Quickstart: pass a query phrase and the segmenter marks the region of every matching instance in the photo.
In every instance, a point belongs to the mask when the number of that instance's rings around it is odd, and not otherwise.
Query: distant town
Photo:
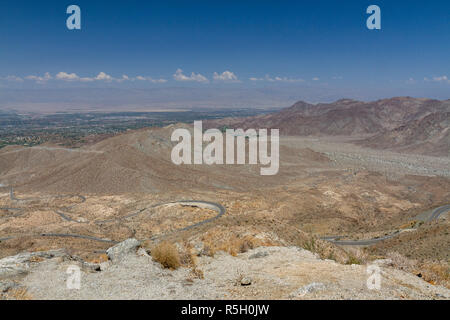
[[[211,110],[176,112],[105,112],[79,113],[35,114],[21,114],[10,111],[0,111],[0,148],[10,145],[34,146],[46,143],[75,148],[83,145],[90,144],[121,132],[148,127],[159,127],[181,122],[190,122],[197,120],[217,119],[227,117],[245,117],[270,112],[266,110],[243,109]]]

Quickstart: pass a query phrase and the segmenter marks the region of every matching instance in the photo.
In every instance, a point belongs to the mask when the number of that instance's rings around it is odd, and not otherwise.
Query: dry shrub
[[[334,245],[326,241],[319,239],[314,236],[304,234],[302,238],[297,245],[304,249],[316,254],[322,259],[326,259],[333,260],[339,263],[344,264],[349,262],[349,256],[347,252],[341,248]],[[353,263],[356,261],[354,259]]]
[[[390,252],[385,256],[393,261],[393,266],[397,268],[416,275],[420,274],[423,279],[428,282],[432,284],[442,285],[450,289],[450,267],[448,262],[442,261],[425,261],[419,262],[416,260],[410,259],[402,255],[397,252]]]
[[[103,254],[98,255],[100,256],[95,257],[89,261],[87,261],[95,264],[98,264],[108,261],[108,255],[103,253]]]
[[[185,252],[182,254],[181,259],[181,263],[186,266],[191,267],[191,273],[193,278],[200,279],[204,279],[204,274],[202,270],[198,268],[198,257],[192,252],[192,248],[190,244],[186,242],[184,244]]]
[[[204,274],[202,270],[197,268],[198,267],[194,267],[192,270],[192,273],[195,278],[200,279],[204,279]]]
[[[417,220],[413,220],[411,221],[410,221],[401,225],[399,228],[400,229],[409,229],[414,227],[418,222]]]
[[[418,264],[416,260],[410,259],[404,256],[397,252],[387,252],[386,257],[392,261],[394,267],[399,268],[397,269],[405,270],[410,272],[417,267]]]
[[[34,256],[30,258],[29,261],[30,262],[34,263],[38,263],[44,261],[44,258],[38,256]]]
[[[32,296],[28,293],[27,289],[23,287],[18,287],[20,288],[13,288],[9,290],[4,294],[2,298],[6,300],[32,300]]]
[[[369,255],[366,251],[365,249],[361,248],[353,247],[349,247],[351,248],[346,248],[345,250],[348,256],[346,264],[364,264],[368,262],[369,260]]]
[[[165,241],[160,243],[153,247],[151,251],[151,255],[153,259],[161,264],[164,268],[175,269],[179,268],[181,265],[181,259],[177,249],[175,245],[169,242]]]
[[[233,256],[261,246],[271,246],[276,245],[269,240],[258,238],[253,235],[249,235],[241,236],[238,234],[230,234],[224,235],[219,232],[217,232],[210,230],[203,238],[204,247],[203,251],[205,255],[212,256],[219,251],[223,251],[228,253]]]
[[[424,264],[424,279],[427,281],[431,283],[432,282],[442,284],[449,288],[450,284],[450,268],[448,264],[443,262],[434,262],[430,263]]]

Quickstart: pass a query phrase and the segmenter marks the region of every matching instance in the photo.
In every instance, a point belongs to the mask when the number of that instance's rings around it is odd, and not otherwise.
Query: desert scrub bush
[[[28,293],[27,289],[23,287],[18,287],[20,288],[14,288],[9,290],[5,293],[3,295],[1,298],[3,299],[1,300],[31,300],[33,299],[31,295]]]
[[[446,261],[431,261],[427,260],[423,261],[408,258],[404,256],[397,252],[388,252],[386,255],[387,258],[391,259],[394,267],[416,275],[420,274],[423,279],[431,284],[435,284],[444,286],[450,289],[450,264]]]
[[[408,271],[411,271],[416,268],[418,264],[416,260],[410,259],[404,256],[399,253],[394,251],[395,252],[389,252],[385,255],[389,259],[391,259],[392,263],[396,268]]]
[[[151,250],[151,255],[153,259],[161,264],[165,268],[172,269],[176,269],[181,266],[181,259],[177,249],[175,245],[169,242],[165,241],[154,246]]]
[[[319,256],[320,259],[326,259],[333,260],[339,263],[344,264],[348,261],[348,254],[342,249],[326,241],[317,238],[313,236],[307,236],[307,238],[300,241],[297,245],[298,246],[315,254]]]
[[[424,263],[424,270],[425,268],[424,277],[425,280],[431,283],[439,284],[443,285],[448,288],[450,287],[450,266],[445,262],[432,262],[430,263]]]
[[[219,251],[223,251],[235,257],[237,254],[246,252],[257,247],[264,246],[271,246],[275,245],[269,240],[256,237],[258,236],[252,235],[228,234],[224,235],[220,233],[213,231],[209,231],[202,239],[205,245],[204,250],[206,255],[212,256]]]
[[[350,255],[349,253],[348,258],[346,262],[347,265],[358,264],[362,264],[362,261],[355,256],[351,254]]]
[[[301,245],[302,248],[309,251],[314,253],[318,253],[318,248],[316,240],[314,237],[311,237],[311,238],[304,241]]]
[[[369,259],[369,255],[368,254],[364,249],[358,248],[354,248],[350,247],[345,250],[347,254],[347,259],[346,264],[363,264],[367,263]]]
[[[108,257],[107,254],[101,254],[97,256],[96,256],[91,259],[86,260],[91,263],[98,264],[108,261]]]
[[[204,274],[202,270],[195,266],[195,267],[192,268],[191,272],[194,278],[200,279],[204,279]]]

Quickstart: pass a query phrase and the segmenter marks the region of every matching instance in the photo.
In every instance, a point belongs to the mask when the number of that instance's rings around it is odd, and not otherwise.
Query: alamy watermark
[[[81,286],[81,273],[80,268],[76,265],[71,265],[67,268],[66,273],[68,276],[66,281],[66,285],[67,289],[72,290],[79,290]]]
[[[371,5],[367,8],[366,12],[367,14],[371,14],[368,18],[366,22],[366,25],[369,30],[375,30],[373,29],[380,30],[381,28],[381,10],[379,6],[375,5]]]
[[[69,30],[75,30],[73,29],[80,30],[81,28],[81,10],[79,6],[77,5],[71,5],[67,7],[66,13],[71,15],[67,18],[66,23],[66,25]]]
[[[368,265],[366,271],[369,276],[367,279],[366,284],[368,289],[371,290],[380,290],[381,288],[381,269],[378,265],[374,264],[370,265]]]
[[[267,167],[260,167],[260,175],[274,175],[278,173],[279,167],[279,129],[271,129],[270,136],[268,136],[268,129],[248,129],[244,131],[243,129],[226,129],[225,134],[218,129],[208,129],[203,133],[202,121],[194,121],[193,140],[193,150],[191,132],[187,129],[181,128],[174,130],[171,137],[171,141],[180,141],[172,150],[171,155],[172,162],[177,165],[185,164],[190,165],[192,164],[197,165],[204,164],[208,165],[217,164],[246,164],[248,159],[248,164],[257,165],[259,159],[259,164]],[[204,142],[209,143],[203,148]],[[270,144],[270,155],[268,150]],[[224,150],[224,140],[225,142],[225,153]],[[246,151],[248,148],[248,157]]]
[[[67,7],[66,13],[71,15],[66,19],[66,25],[69,30],[81,30],[81,8],[77,5],[71,5]],[[380,30],[381,28],[381,8],[377,5],[371,5],[366,9],[366,13],[370,15],[366,21],[366,25],[369,30],[375,30],[373,29]]]

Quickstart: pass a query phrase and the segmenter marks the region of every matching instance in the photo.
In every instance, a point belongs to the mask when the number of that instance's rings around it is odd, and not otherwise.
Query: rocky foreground
[[[88,263],[61,250],[20,254],[0,260],[0,294],[2,298],[11,299],[450,299],[450,291],[444,287],[433,285],[412,274],[393,268],[389,260],[376,260],[371,266],[361,265],[343,265],[331,260],[322,260],[309,251],[295,247],[259,247],[234,256],[220,251],[212,257],[198,254],[195,269],[182,267],[175,270],[166,269],[153,259],[137,240],[129,239],[107,250],[108,260],[100,263]],[[374,275],[374,270],[380,270],[380,288],[369,289],[367,284],[369,277]],[[79,290],[77,289],[76,270],[80,270]]]

